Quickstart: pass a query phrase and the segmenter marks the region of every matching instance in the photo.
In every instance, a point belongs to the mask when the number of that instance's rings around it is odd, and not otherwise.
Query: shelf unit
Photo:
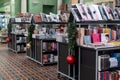
[[[78,80],[98,80],[98,71],[99,73],[98,68],[98,57],[101,53],[99,52],[106,52],[104,51],[115,52],[120,52],[120,46],[114,47],[101,48],[95,49],[97,48],[91,48],[80,46],[79,47],[79,55],[80,53],[78,60]],[[84,21],[76,22],[76,23],[79,27],[80,29],[82,25],[96,25],[100,24],[105,25],[119,25],[120,21],[120,20],[113,20],[107,21],[101,20],[103,21]],[[116,69],[118,68],[117,66]],[[110,69],[112,69],[111,67]]]
[[[69,54],[68,51],[68,47],[67,43],[58,42],[58,78],[61,75],[63,75],[67,77],[68,79],[73,80],[98,80],[98,59],[97,61],[99,53],[99,52],[104,51],[110,51],[108,50],[113,51],[113,49],[116,53],[116,51],[119,52],[118,50],[120,49],[119,45],[118,47],[105,48],[99,49],[88,48],[80,46],[79,46],[75,49],[77,49],[75,53],[76,56],[75,56],[77,60],[77,62],[74,67],[68,67],[71,65],[69,65],[65,62],[66,60],[67,55]],[[106,26],[107,25],[116,25],[120,23],[120,20],[116,20],[110,21],[112,20],[108,21],[101,20],[97,21],[86,21],[74,22],[79,26],[76,26],[80,28],[85,25],[85,26],[88,25],[86,26],[91,25],[96,25],[101,24]],[[119,67],[114,67],[116,68],[109,68],[112,69],[116,69]],[[80,43],[78,44],[80,45]],[[87,78],[86,76],[87,74]],[[80,38],[79,39],[80,41]],[[76,72],[73,72],[74,71]]]
[[[16,53],[25,53],[26,51],[25,52],[26,47],[25,49],[26,45],[26,41],[24,42],[16,42],[19,40],[16,40],[20,37],[24,37],[25,39],[25,37],[26,36],[22,35],[12,33],[8,35],[10,36],[8,37],[12,40],[8,43],[8,47],[10,51],[11,50]]]
[[[56,58],[57,60],[57,49],[55,50],[42,50],[44,49],[43,46],[45,42],[46,44],[49,43],[55,43],[55,44],[57,47],[56,43],[56,39],[44,39],[32,38],[31,46],[32,44],[31,48],[28,48],[27,51],[27,57],[32,60],[42,65],[43,67],[43,65],[52,64],[56,64],[57,62]],[[49,47],[51,46],[47,46],[45,47]],[[48,61],[44,61],[47,60],[48,59]]]
[[[81,56],[81,57],[80,61],[81,59],[80,70],[81,74],[80,77],[81,75],[80,80],[89,80],[87,79],[92,80],[98,80],[98,71],[99,73],[98,67],[98,63],[99,59],[98,61],[98,56],[101,55],[101,51],[102,52],[106,53],[105,52],[113,53],[117,52],[118,53],[119,52],[120,54],[120,46],[116,47],[112,47],[106,48],[97,49],[85,47],[81,47],[81,54],[80,52]],[[112,69],[110,70],[115,69],[120,69],[119,66],[118,67],[110,68],[103,70],[100,71],[104,71],[109,70]],[[87,73],[87,78],[86,76]]]
[[[31,47],[32,48],[27,49],[27,57],[32,60],[42,65],[42,66],[50,64],[50,65],[53,64],[57,64],[58,60],[57,47],[57,43],[55,38],[49,38],[41,39],[37,38],[32,38]],[[56,43],[56,50],[55,51],[51,51],[50,49],[50,51],[48,50],[44,51],[43,48],[43,43],[54,43],[52,42]],[[35,26],[37,23],[38,25],[51,24],[51,25],[58,24],[67,24],[67,22],[36,22],[38,23],[34,22]],[[53,61],[52,58],[50,63],[50,59],[48,62],[44,62],[43,59],[43,55],[53,56],[54,57]]]
[[[26,51],[26,36],[23,34],[17,34],[13,32],[10,32],[10,34],[8,34],[8,36],[11,40],[8,44],[8,49],[11,50],[16,53],[25,53]],[[31,24],[27,22],[10,22],[9,25],[10,23],[10,28],[14,27],[13,26],[13,24],[18,24],[16,25],[25,24]],[[21,37],[22,40],[20,40]]]

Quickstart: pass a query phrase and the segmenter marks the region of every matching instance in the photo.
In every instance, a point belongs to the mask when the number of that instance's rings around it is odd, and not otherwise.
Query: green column
[[[11,9],[10,7],[11,11],[11,15],[14,16],[15,16],[21,12],[21,0],[11,0],[11,7],[10,5]]]

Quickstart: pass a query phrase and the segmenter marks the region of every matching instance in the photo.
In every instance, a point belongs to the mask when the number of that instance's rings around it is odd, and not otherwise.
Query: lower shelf
[[[9,48],[8,49],[16,53],[26,53],[26,51],[17,51],[13,49]]]
[[[58,64],[56,63],[58,62],[54,62],[44,63],[40,62],[28,56],[26,57],[38,63],[43,66],[46,65]]]

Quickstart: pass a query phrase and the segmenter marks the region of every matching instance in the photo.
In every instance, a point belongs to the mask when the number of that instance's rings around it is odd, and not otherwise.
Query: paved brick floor
[[[5,44],[0,44],[0,80],[58,80],[57,77],[57,66],[55,65],[49,66],[45,66],[43,67],[36,63],[32,61],[27,58],[26,57],[25,53],[20,54],[16,54],[11,51],[10,52],[7,48],[7,45]]]

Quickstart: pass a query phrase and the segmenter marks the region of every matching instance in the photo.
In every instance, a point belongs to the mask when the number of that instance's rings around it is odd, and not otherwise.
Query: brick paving
[[[48,66],[39,66],[41,65],[34,62],[35,61],[30,60],[27,58],[25,53],[22,53],[18,54],[14,53],[11,51],[7,49],[7,45],[5,44],[0,44],[0,80],[58,80],[57,75],[57,67],[56,65]]]

